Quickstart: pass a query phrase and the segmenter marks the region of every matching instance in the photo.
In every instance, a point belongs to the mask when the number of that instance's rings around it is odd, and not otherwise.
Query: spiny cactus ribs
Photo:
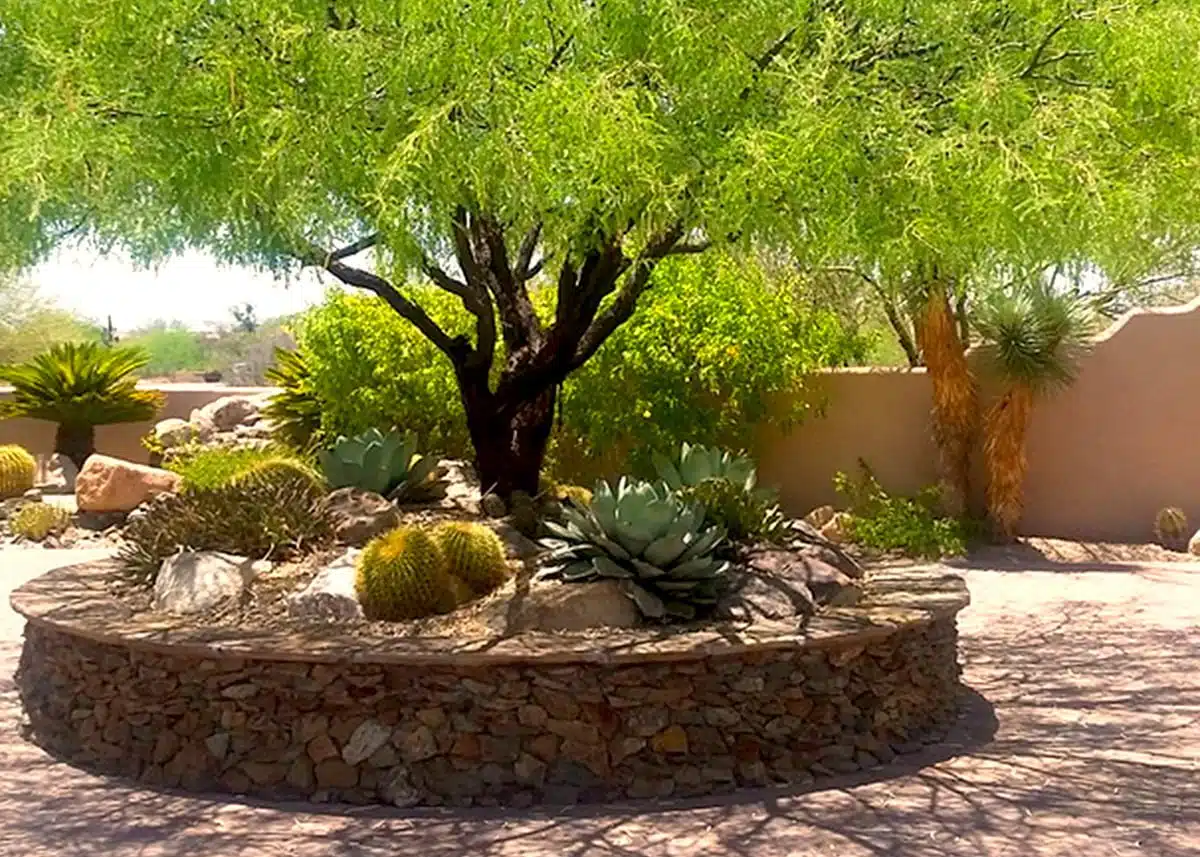
[[[0,450],[0,500],[20,496],[33,487],[37,465],[32,455],[18,445],[1,445]]]
[[[385,533],[369,542],[358,559],[356,585],[367,618],[388,621],[400,621],[451,612],[469,592],[465,583],[450,573],[446,559],[438,543],[428,532],[417,526],[404,526]]]
[[[434,528],[433,535],[441,549],[451,572],[465,581],[476,594],[483,595],[489,593],[502,583],[509,575],[502,542],[493,530],[483,524],[460,522],[445,522]]]

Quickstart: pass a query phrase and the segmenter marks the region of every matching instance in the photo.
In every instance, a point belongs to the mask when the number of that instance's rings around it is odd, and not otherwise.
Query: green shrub
[[[597,476],[654,475],[649,449],[676,448],[684,437],[701,444],[743,446],[751,426],[767,417],[784,427],[801,419],[815,403],[798,395],[806,372],[860,361],[871,346],[866,339],[847,333],[832,312],[804,310],[790,297],[789,284],[773,282],[759,266],[725,256],[706,256],[669,260],[656,271],[654,285],[642,298],[637,312],[561,390],[561,421],[551,445],[550,470],[563,481],[590,483]],[[321,405],[321,431],[328,436],[352,436],[372,427],[402,426],[419,434],[426,448],[451,457],[471,457],[471,447],[457,388],[448,360],[409,324],[377,298],[334,292],[298,324],[299,351],[309,370],[309,387]],[[472,333],[472,324],[456,298],[432,287],[409,287],[409,291],[451,335]],[[543,319],[553,315],[554,289],[541,289],[533,297]]]
[[[197,489],[176,495],[160,495],[128,523],[123,533],[124,544],[119,554],[123,563],[135,575],[151,580],[164,559],[180,550],[221,551],[257,559],[284,559],[320,548],[332,541],[332,525],[325,504],[325,490],[316,483],[293,479],[255,479],[235,481],[222,487]]]
[[[296,454],[284,447],[272,445],[263,448],[239,447],[211,447],[195,444],[172,451],[164,461],[164,468],[181,475],[183,491],[210,490],[227,487],[244,472],[262,462],[284,460],[300,462]]]
[[[68,510],[55,504],[40,502],[34,502],[21,507],[10,521],[10,528],[14,534],[32,541],[43,541],[50,533],[59,534],[65,531],[71,521],[71,515]]]
[[[303,450],[319,445],[322,409],[321,403],[312,387],[310,370],[304,357],[300,352],[276,347],[274,351],[274,365],[265,372],[266,380],[280,389],[262,410],[262,415],[273,424],[273,437],[286,445]]]
[[[965,553],[970,541],[978,537],[982,526],[976,522],[964,521],[940,515],[940,492],[936,486],[925,488],[914,498],[890,496],[880,485],[869,468],[860,461],[860,472],[855,478],[839,472],[835,477],[835,488],[849,500],[846,534],[852,542],[869,549],[884,552],[899,552],[914,558],[933,559]]]

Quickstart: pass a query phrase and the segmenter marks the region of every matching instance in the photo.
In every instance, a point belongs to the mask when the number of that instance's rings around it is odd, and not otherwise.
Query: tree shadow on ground
[[[209,854],[383,857],[410,850],[429,857],[555,854],[563,857],[724,854],[745,857],[822,854],[1016,857],[1075,854],[1191,856],[1200,848],[1200,687],[1195,671],[1200,642],[1193,631],[1121,626],[1103,606],[1070,602],[1037,616],[990,623],[963,642],[966,675],[973,688],[958,727],[944,745],[870,775],[824,782],[818,790],[744,792],[722,799],[532,811],[409,811],[243,803],[143,790],[69,769],[19,741],[15,732],[15,693],[0,691],[0,765],[6,780],[0,803],[0,856]]]

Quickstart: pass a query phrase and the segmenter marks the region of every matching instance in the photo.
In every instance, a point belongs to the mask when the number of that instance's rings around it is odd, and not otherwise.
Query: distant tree
[[[244,304],[235,306],[231,308],[231,312],[234,317],[236,325],[236,329],[245,333],[253,333],[258,329],[259,325],[256,316],[254,306],[248,302]]]
[[[536,490],[560,386],[634,313],[661,260],[727,241],[789,246],[807,264],[850,259],[890,282],[911,281],[942,332],[953,289],[982,273],[1048,260],[1089,259],[1107,268],[1194,228],[1200,77],[1200,11],[1193,0],[621,0],[496,0],[488,3],[433,0],[138,2],[135,8],[108,0],[15,0],[6,6],[0,48],[0,250],[30,258],[82,223],[101,242],[121,243],[148,260],[199,245],[227,260],[285,270],[304,263],[376,295],[421,332],[453,367],[483,482],[502,493]],[[404,288],[416,273],[457,298],[474,320],[470,334],[450,335]],[[542,272],[558,293],[552,318],[535,312],[530,285]],[[372,264],[351,261],[369,249]]]
[[[33,284],[14,275],[0,275],[0,364],[16,363],[26,360],[56,344],[66,342],[96,341],[99,337],[98,328],[72,313],[56,306],[41,295]]]

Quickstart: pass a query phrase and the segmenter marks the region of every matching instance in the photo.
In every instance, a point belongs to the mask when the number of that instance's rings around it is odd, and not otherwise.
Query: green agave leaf
[[[649,592],[631,581],[624,581],[622,587],[625,594],[631,598],[644,616],[657,619],[662,618],[666,612],[666,608],[662,600],[657,596]]]
[[[710,553],[722,540],[725,536],[725,531],[719,527],[712,527],[701,534],[677,560],[681,563],[685,563],[693,559]]]
[[[608,557],[603,555],[592,558],[591,563],[599,575],[607,578],[626,579],[633,579],[634,573],[627,568],[619,565]]]
[[[635,558],[630,562],[636,570],[639,578],[650,580],[661,578],[669,573],[665,569],[651,564]]]
[[[674,600],[664,603],[664,613],[672,617],[685,620],[691,620],[695,618],[697,612],[694,606],[688,603]]]
[[[667,566],[675,562],[686,549],[688,544],[683,535],[669,533],[648,545],[642,554],[642,558],[654,565]]]
[[[684,484],[679,471],[671,460],[656,450],[652,452],[652,463],[660,479],[672,489],[677,490],[681,489]]]

